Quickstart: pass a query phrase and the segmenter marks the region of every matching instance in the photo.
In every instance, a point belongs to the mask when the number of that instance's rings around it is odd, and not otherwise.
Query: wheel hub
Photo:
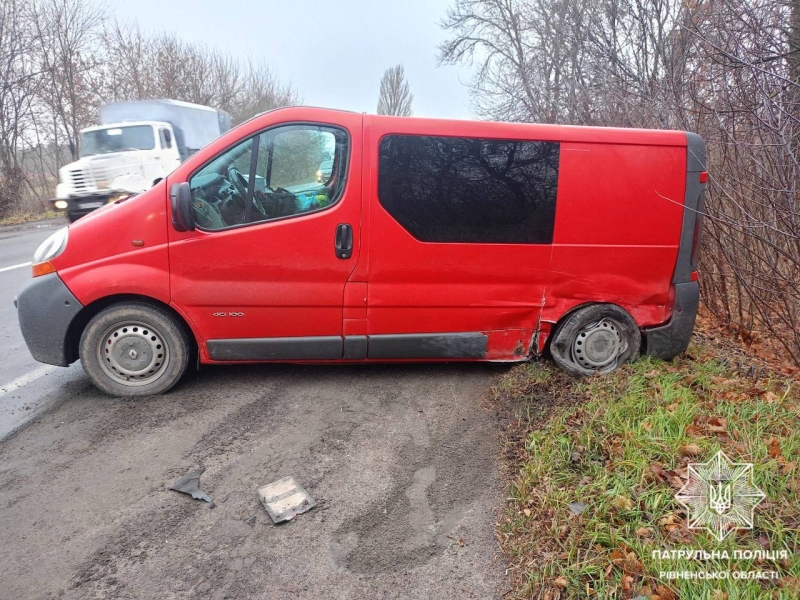
[[[98,357],[100,365],[109,376],[128,385],[144,385],[158,378],[164,371],[169,361],[168,348],[159,332],[153,328],[141,323],[126,323],[113,326],[100,338],[98,349]]]
[[[595,370],[602,370],[609,367],[613,368],[619,355],[627,349],[620,334],[620,325],[610,319],[604,319],[599,322],[588,326],[580,331],[573,342],[571,350],[573,360],[585,368]]]

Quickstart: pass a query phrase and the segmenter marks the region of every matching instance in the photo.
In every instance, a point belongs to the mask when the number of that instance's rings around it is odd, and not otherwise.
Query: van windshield
[[[81,142],[82,156],[86,156],[118,152],[142,150],[151,150],[155,148],[155,132],[152,126],[145,125],[138,125],[86,131],[81,134]]]

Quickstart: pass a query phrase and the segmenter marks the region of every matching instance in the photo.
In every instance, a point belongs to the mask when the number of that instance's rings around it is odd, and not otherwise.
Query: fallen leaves
[[[672,589],[664,585],[658,585],[656,589],[656,593],[650,596],[649,600],[677,600],[678,596]]]
[[[678,490],[682,488],[688,478],[688,470],[685,468],[677,468],[669,470],[665,470],[661,464],[653,461],[650,466],[650,470],[657,479],[668,484],[675,489]]]
[[[794,471],[797,465],[796,461],[787,462],[784,456],[780,456],[777,460],[779,466],[778,471],[780,475],[784,476],[789,474]]]
[[[624,448],[622,442],[622,436],[618,435],[613,435],[606,438],[604,445],[606,453],[610,458],[617,459],[621,459],[624,455]]]
[[[768,453],[770,458],[777,459],[782,456],[782,454],[779,440],[773,436],[767,443]]]
[[[631,499],[621,495],[617,495],[612,502],[615,507],[621,510],[630,511],[633,509],[633,503]]]
[[[630,592],[633,588],[635,581],[634,577],[629,575],[623,575],[621,583],[622,583],[622,589],[626,592]]]
[[[701,451],[700,446],[696,443],[690,443],[680,447],[680,451],[681,455],[689,457],[693,457],[699,455]]]
[[[728,426],[727,419],[717,417],[713,417],[708,421],[706,425],[707,429],[711,432],[718,433],[727,432]]]
[[[775,392],[771,391],[767,391],[762,395],[762,399],[767,402],[775,402],[779,397]]]
[[[685,522],[681,517],[674,513],[669,513],[657,521],[662,530],[666,538],[675,542],[688,543],[692,541],[692,535],[688,529],[686,529]]]
[[[797,465],[797,461],[788,461],[782,452],[780,441],[777,437],[772,437],[765,442],[769,457],[777,462],[779,474],[783,476],[787,475],[794,471]]]
[[[669,532],[675,529],[681,523],[681,519],[674,514],[675,513],[670,513],[658,520],[658,524],[663,527],[665,531]]]
[[[653,474],[659,479],[663,481],[667,481],[667,476],[661,464],[656,462],[650,463],[650,469]]]
[[[609,560],[612,566],[619,568],[627,575],[641,576],[644,572],[644,565],[635,552],[628,548],[620,547],[612,551],[609,555]]]

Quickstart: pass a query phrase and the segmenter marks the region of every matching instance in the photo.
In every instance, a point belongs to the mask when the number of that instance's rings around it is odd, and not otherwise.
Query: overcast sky
[[[471,78],[467,67],[437,66],[437,46],[446,36],[439,24],[452,0],[223,0],[109,0],[110,14],[124,21],[137,21],[144,29],[173,31],[187,41],[202,42],[236,56],[267,60],[281,80],[291,82],[302,96],[305,104],[375,113],[380,79],[386,68],[402,62],[414,97],[413,107],[415,116],[458,118],[471,118],[470,100],[466,84]]]

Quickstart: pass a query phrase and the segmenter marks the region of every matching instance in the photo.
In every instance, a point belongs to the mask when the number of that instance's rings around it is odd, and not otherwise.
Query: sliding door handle
[[[351,225],[347,224],[339,224],[336,229],[335,242],[335,248],[336,256],[341,259],[348,259],[352,256],[353,244],[353,233]]]

